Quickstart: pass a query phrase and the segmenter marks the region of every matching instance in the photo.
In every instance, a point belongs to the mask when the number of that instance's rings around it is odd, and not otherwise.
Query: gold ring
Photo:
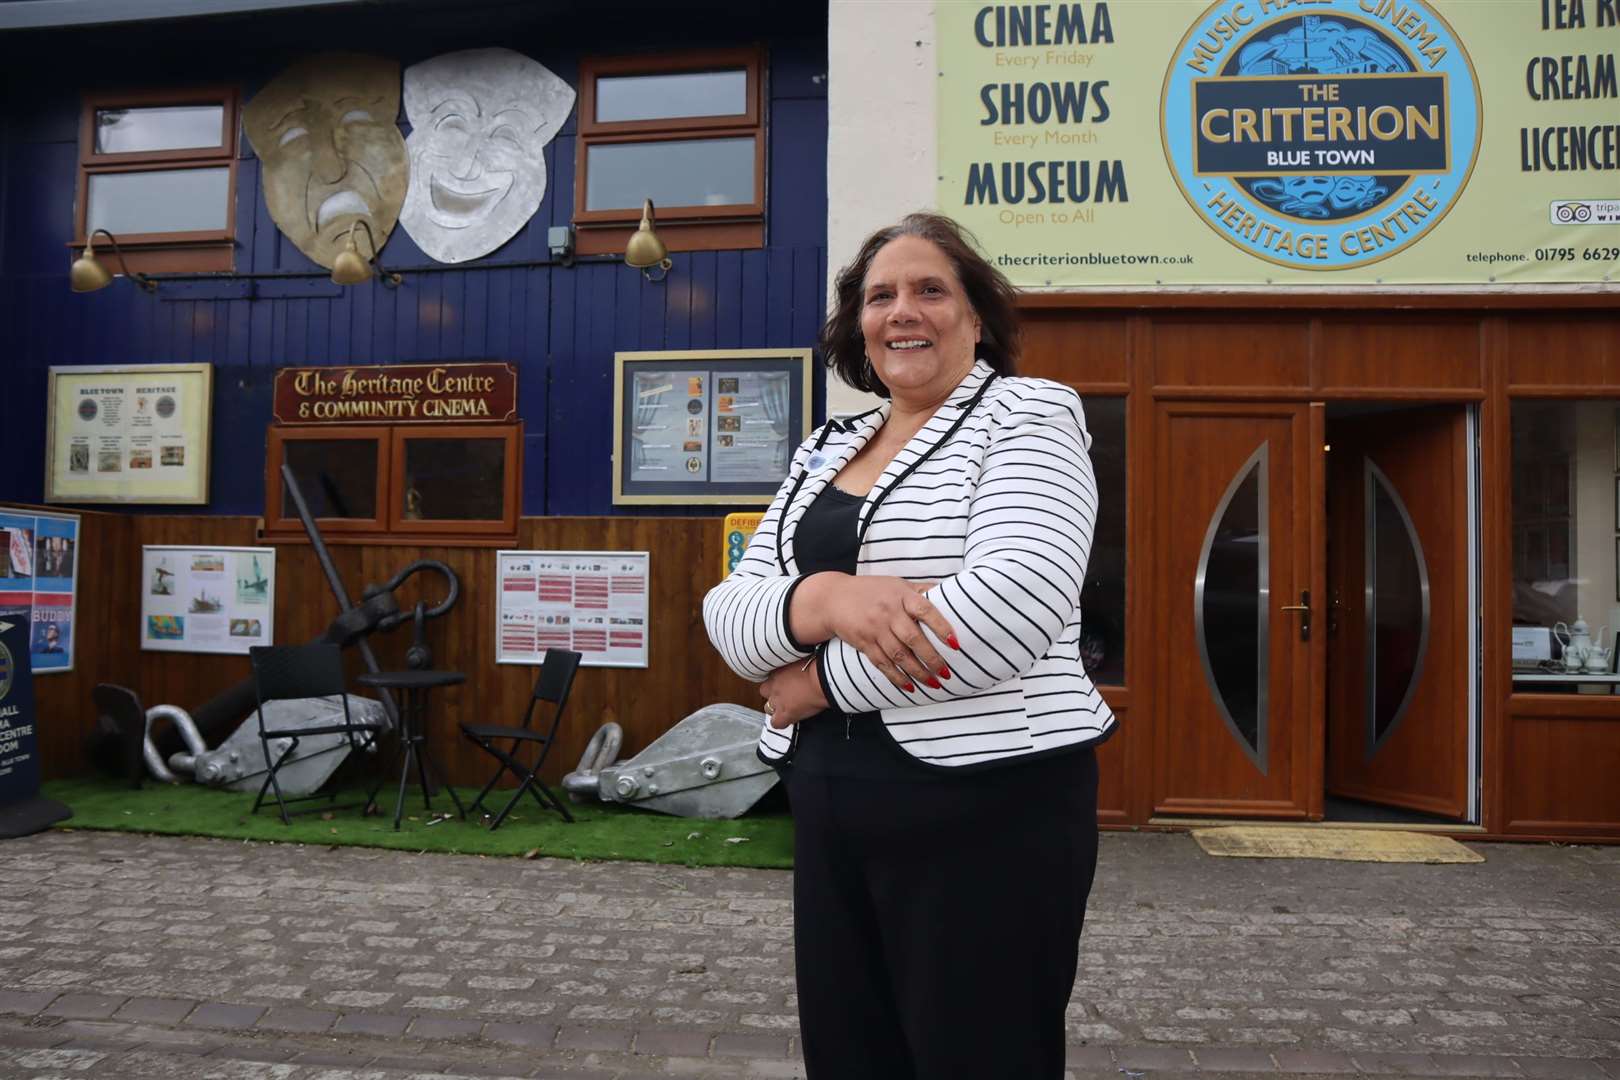
[[[775,707],[773,703],[767,700],[763,710],[766,715],[774,715],[775,711]]]

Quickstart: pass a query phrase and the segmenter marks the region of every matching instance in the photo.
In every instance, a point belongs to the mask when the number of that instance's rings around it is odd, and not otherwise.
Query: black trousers
[[[1097,765],[1092,749],[964,776],[899,782],[786,772],[795,825],[794,911],[797,982],[804,1057],[810,1080],[943,1080],[947,1078],[1051,1080],[1064,1074],[1065,1010],[1076,973],[1079,940],[1096,862]]]

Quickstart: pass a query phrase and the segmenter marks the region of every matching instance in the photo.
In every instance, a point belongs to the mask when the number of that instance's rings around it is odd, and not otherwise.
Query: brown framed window
[[[281,464],[288,464],[325,540],[337,543],[411,538],[443,543],[515,543],[521,486],[521,424],[411,424],[407,425],[271,426],[267,441],[266,507],[263,534],[266,538],[301,538],[305,534],[293,500],[282,481]]]
[[[131,269],[142,271],[226,271],[233,270],[238,96],[234,87],[201,87],[172,90],[85,94],[82,105],[77,193],[72,248],[77,253],[95,229],[105,228],[115,236]]]
[[[390,530],[412,535],[453,533],[468,536],[515,536],[517,523],[519,434],[516,425],[416,425],[391,428]]]
[[[759,49],[749,48],[630,57],[588,58],[581,62],[575,196],[576,247],[583,254],[619,253],[639,222],[644,199],[654,201],[659,234],[671,250],[709,250],[763,247],[764,231],[766,142],[762,53]]]
[[[284,485],[280,465],[289,464],[308,508],[324,535],[358,534],[373,535],[388,533],[389,428],[383,427],[271,427],[268,431],[265,533],[289,533],[302,535],[302,525],[292,497]]]
[[[1610,701],[1619,678],[1612,635],[1620,622],[1620,400],[1606,397],[1580,400],[1514,398],[1510,403],[1512,554],[1510,653],[1514,693],[1597,694]]]

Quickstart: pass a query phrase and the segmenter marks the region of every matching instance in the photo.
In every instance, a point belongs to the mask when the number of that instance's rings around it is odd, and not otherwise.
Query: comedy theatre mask
[[[443,263],[460,263],[486,255],[506,243],[529,221],[543,200],[547,174],[542,149],[559,131],[575,103],[575,91],[542,64],[503,47],[446,53],[406,68],[403,80],[404,105],[412,129],[407,144],[410,160],[410,182],[400,221],[422,252]]]
[[[247,103],[243,111],[244,128],[261,164],[261,182],[270,216],[296,247],[317,264],[330,269],[358,221],[366,220],[377,250],[383,246],[398,219],[409,176],[404,140],[396,123],[399,109],[399,67],[396,61],[368,55],[325,52],[292,63]],[[376,254],[362,229],[355,241],[364,259]]]

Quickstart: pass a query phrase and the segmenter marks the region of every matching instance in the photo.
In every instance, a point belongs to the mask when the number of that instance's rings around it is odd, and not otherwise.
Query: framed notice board
[[[614,372],[614,504],[768,504],[787,473],[793,451],[806,436],[811,424],[811,350],[803,349],[616,352]]]
[[[49,369],[45,498],[46,502],[205,504],[208,500],[212,380],[212,366],[206,363],[98,366],[54,366]]]
[[[542,664],[549,648],[569,649],[581,653],[581,666],[647,668],[649,651],[650,553],[641,551],[536,551],[497,550],[496,663],[501,664]]]
[[[164,545],[142,546],[140,645],[142,650],[246,655],[250,647],[274,643],[275,549],[267,547],[195,547]]]

